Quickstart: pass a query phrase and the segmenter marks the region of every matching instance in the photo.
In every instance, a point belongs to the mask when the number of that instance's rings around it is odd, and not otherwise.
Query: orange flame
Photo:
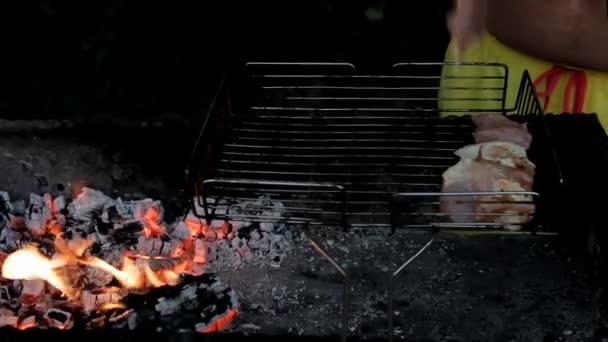
[[[115,309],[123,309],[127,307],[123,304],[119,303],[104,303],[100,308],[101,311],[107,311]]]
[[[175,285],[179,279],[179,273],[183,271],[185,262],[178,264],[174,270],[163,270],[156,273],[146,264],[138,265],[130,258],[126,257],[123,260],[123,265],[122,270],[117,269],[103,260],[96,257],[89,257],[82,261],[83,264],[98,268],[113,275],[121,284],[124,288],[144,288],[148,286],[155,287],[163,286],[168,284]]]
[[[49,259],[32,246],[28,246],[9,255],[4,262],[2,266],[2,276],[7,279],[29,279],[27,280],[40,279],[45,280],[70,298],[74,296],[74,291],[65,280],[60,277],[55,269],[66,265],[66,258]]]

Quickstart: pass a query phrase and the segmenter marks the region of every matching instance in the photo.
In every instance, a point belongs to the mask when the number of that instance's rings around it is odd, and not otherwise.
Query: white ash
[[[103,287],[109,284],[113,279],[112,274],[103,271],[93,267],[85,267],[86,279],[86,283],[98,287]]]
[[[64,197],[62,196],[58,196],[60,197],[55,198],[52,203],[53,203],[53,214],[56,215],[63,211],[65,208],[66,210],[66,201]]]
[[[176,255],[177,251],[180,247],[180,243],[169,241],[166,242],[156,238],[151,238],[140,236],[137,243],[136,248],[137,252],[142,255],[153,257],[170,257]]]
[[[44,295],[46,291],[46,284],[44,280],[38,279],[34,279],[30,280],[23,280],[23,288],[21,293],[20,302],[27,304],[33,304],[38,301],[38,299]]]
[[[116,304],[120,303],[123,298],[122,293],[114,292],[95,294],[88,291],[84,291],[81,296],[81,301],[83,305],[83,309],[85,313],[89,313],[93,312],[97,310],[104,305],[109,304]]]
[[[85,187],[73,202],[69,204],[68,209],[71,216],[73,218],[80,221],[91,221],[96,213],[101,212],[103,208],[108,206],[115,202],[111,198],[99,191],[88,188]]]
[[[254,225],[248,228],[249,232],[236,232],[235,237],[231,240],[227,239],[208,242],[209,249],[207,270],[212,272],[230,269],[238,269],[251,264],[254,264],[263,268],[268,267],[279,267],[284,259],[292,249],[295,243],[300,239],[300,235],[292,232],[286,224],[274,224],[272,230],[262,231],[260,225]],[[266,224],[265,229],[270,227]]]
[[[164,212],[161,202],[148,198],[142,200],[132,201],[123,201],[120,197],[115,201],[107,202],[103,208],[101,218],[104,223],[123,223],[128,221],[139,220],[144,218],[148,210],[154,208],[159,215],[155,223],[161,223]]]
[[[44,316],[44,318],[49,326],[54,328],[63,329],[70,329],[74,326],[74,321],[71,313],[66,311],[54,308],[48,310]]]
[[[179,241],[184,241],[192,238],[192,233],[189,227],[183,222],[180,222],[176,224],[171,233],[171,237]]]
[[[0,232],[0,251],[6,252],[15,250],[21,246],[21,242],[23,238],[23,233],[9,228],[5,226]]]
[[[30,201],[26,211],[25,220],[26,225],[29,231],[35,236],[41,236],[45,234],[46,230],[47,222],[52,219],[52,214],[46,203],[42,197],[38,195],[32,193],[30,196]]]

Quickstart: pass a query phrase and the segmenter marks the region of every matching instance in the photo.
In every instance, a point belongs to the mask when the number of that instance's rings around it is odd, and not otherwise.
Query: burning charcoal
[[[93,267],[85,267],[86,277],[86,282],[100,288],[105,286],[109,284],[113,279],[112,274],[98,269]]]
[[[0,308],[0,327],[8,326],[11,327],[16,328],[18,325],[19,318],[15,314],[13,311],[7,308]]]
[[[191,271],[190,269],[189,273],[195,276],[199,276],[205,273],[206,264],[194,263],[191,264]]]
[[[171,236],[175,239],[179,241],[185,241],[191,239],[193,236],[192,232],[188,226],[183,222],[179,222],[175,227],[171,233]]]
[[[10,229],[2,229],[0,232],[0,242],[3,242],[4,247],[8,250],[14,250],[20,247],[23,236],[21,232]]]
[[[135,265],[140,266],[148,266],[152,271],[167,270],[173,270],[183,259],[177,258],[163,258],[157,259],[143,258],[139,258],[135,261]]]
[[[74,219],[81,221],[88,221],[92,220],[94,214],[100,212],[107,205],[113,201],[112,199],[101,192],[85,187],[78,196],[68,207],[69,212]]]
[[[26,228],[25,220],[24,217],[18,216],[9,215],[9,220],[8,227],[14,230],[22,230]]]
[[[187,276],[183,278],[181,291],[175,287],[166,286],[154,289],[145,294],[131,294],[125,298],[126,305],[139,314],[133,319],[139,328],[155,328],[159,327],[164,330],[194,330],[198,327],[191,322],[198,322],[202,320],[204,325],[213,324],[214,318],[222,316],[229,312],[238,310],[238,303],[235,292],[228,288],[223,288],[217,292],[212,288],[219,279],[215,275],[205,274],[198,277]]]
[[[59,214],[66,208],[66,202],[64,197],[63,196],[59,196],[53,200],[52,212],[54,215],[58,215]]]
[[[164,242],[159,239],[140,236],[136,248],[138,253],[142,255],[153,257],[161,256],[164,257],[168,257],[179,256],[181,249],[180,250],[181,244],[175,242]]]
[[[34,316],[29,316],[21,321],[18,325],[18,329],[20,330],[24,330],[28,329],[33,328],[36,326],[36,317]]]
[[[46,205],[43,198],[35,194],[30,194],[30,202],[28,207],[26,211],[25,220],[26,225],[29,231],[35,236],[43,236],[46,232],[46,224],[52,217],[50,210]]]
[[[204,264],[207,263],[208,258],[209,248],[207,242],[201,239],[197,239],[195,242],[194,252],[194,256],[193,261],[196,263]]]
[[[143,222],[136,220],[128,221],[122,224],[118,224],[114,225],[114,229],[111,231],[111,235],[118,241],[124,241],[133,239],[137,239],[141,234],[144,228]]]
[[[230,222],[224,222],[222,225],[216,228],[214,226],[214,229],[216,233],[218,239],[222,239],[226,238],[228,234],[232,231],[232,226]]]
[[[44,280],[38,279],[34,279],[32,280],[24,280],[23,283],[23,291],[22,289],[20,300],[23,304],[30,305],[34,304],[39,298],[45,294],[45,289],[46,285]]]
[[[183,222],[186,226],[190,229],[192,237],[195,238],[202,234],[203,230],[207,230],[207,226],[204,220],[198,218],[191,213],[189,213],[187,217]]]
[[[116,209],[116,205],[112,204],[112,205],[104,207],[101,217],[102,222],[106,223],[107,224],[113,224],[122,222],[124,220],[120,215],[117,208]]]
[[[47,225],[47,230],[50,234],[55,235],[57,235],[63,232],[63,225],[58,222],[59,221],[52,219]]]
[[[95,311],[101,308],[105,305],[112,304],[119,304],[123,298],[121,294],[114,292],[95,294],[88,291],[83,291],[81,297],[81,301],[83,305],[83,309],[86,314],[90,313]]]
[[[34,307],[34,310],[41,315],[45,313],[53,307],[56,303],[51,296],[51,295],[47,294],[39,298]]]
[[[55,308],[51,308],[53,309],[48,310],[44,316],[44,318],[47,322],[49,326],[55,328],[63,330],[64,329],[71,329],[74,324],[73,318],[71,313],[61,310]]]

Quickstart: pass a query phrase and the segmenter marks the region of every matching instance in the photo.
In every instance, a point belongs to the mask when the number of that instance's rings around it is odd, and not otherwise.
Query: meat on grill
[[[509,142],[495,141],[483,143],[468,145],[456,151],[455,154],[462,158],[475,159],[498,163],[515,169],[513,173],[527,173],[523,177],[528,180],[523,183],[528,184],[531,189],[531,184],[535,171],[535,165],[528,159],[525,148],[519,145]]]
[[[498,194],[494,195],[445,195],[441,197],[441,212],[447,214],[453,223],[499,223],[515,225],[520,225],[526,223],[532,218],[535,208],[530,195],[518,194]],[[489,161],[466,158],[462,158],[458,163],[444,172],[442,192],[446,193],[479,192],[515,192],[530,191],[532,183],[528,173],[520,168],[516,168]],[[507,226],[516,230],[519,226]]]
[[[472,116],[472,120],[476,126],[476,130],[473,134],[476,142],[480,143],[496,141],[510,142],[522,146],[527,150],[530,146],[532,140],[532,136],[528,131],[526,123],[519,123],[512,120],[503,115],[497,114],[484,114]]]

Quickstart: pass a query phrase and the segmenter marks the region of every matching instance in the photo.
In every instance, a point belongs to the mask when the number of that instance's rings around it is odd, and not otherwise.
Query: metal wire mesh
[[[318,63],[248,63],[241,74],[234,75],[219,87],[217,99],[207,115],[188,170],[189,181],[193,184],[193,196],[196,200],[195,213],[208,219],[229,219],[337,225],[396,226],[424,227],[447,223],[438,208],[443,172],[458,161],[453,151],[473,142],[473,122],[465,114],[478,112],[538,116],[542,113],[528,74],[524,73],[514,109],[505,107],[508,70],[502,63],[402,63],[394,65],[392,72],[386,75],[358,74],[352,64]],[[229,209],[243,202],[250,202],[249,209],[236,211]],[[259,198],[282,203],[280,211]],[[488,227],[496,225],[471,222],[467,227]],[[460,68],[459,76],[450,76],[449,68]],[[461,70],[472,69],[470,76]],[[411,221],[414,213],[419,219]],[[539,197],[535,191],[529,196]]]

